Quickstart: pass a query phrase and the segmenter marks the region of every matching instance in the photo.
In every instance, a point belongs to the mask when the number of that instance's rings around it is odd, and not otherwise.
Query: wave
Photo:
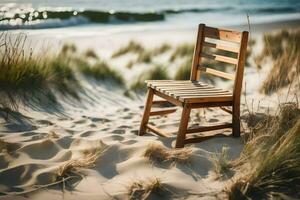
[[[272,13],[284,13],[299,12],[299,9],[294,7],[281,7],[249,8],[241,8],[224,6],[226,7],[210,8],[191,8],[171,9],[167,9],[154,12],[146,12],[106,11],[86,10],[82,11],[72,10],[36,10],[24,11],[21,13],[13,13],[6,11],[0,11],[0,30],[19,29],[31,29],[52,28],[77,25],[91,23],[107,23],[111,24],[118,23],[123,23],[144,22],[163,21],[168,16],[184,13],[196,13],[219,12],[246,12],[251,14]]]
[[[6,17],[2,14],[4,17],[0,18],[0,30],[6,29],[31,28],[48,28],[66,26],[76,25],[86,23],[119,23],[126,22],[130,23],[135,22],[139,22],[160,21],[165,19],[165,14],[161,13],[150,12],[146,13],[122,12],[114,12],[94,11],[90,10],[82,11],[71,10],[69,11],[37,11],[21,13],[17,13],[10,17]]]

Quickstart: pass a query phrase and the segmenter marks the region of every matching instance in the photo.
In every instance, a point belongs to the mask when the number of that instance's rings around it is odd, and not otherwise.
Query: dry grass
[[[0,106],[4,108],[8,108],[11,110],[17,110],[20,104],[23,104],[29,106],[43,104],[58,104],[52,90],[55,89],[64,95],[71,95],[72,97],[79,98],[77,93],[81,87],[69,65],[69,59],[66,59],[63,53],[53,56],[43,54],[33,55],[33,52],[25,49],[26,39],[26,35],[21,34],[14,38],[10,35],[4,33],[0,35],[0,93],[1,97],[0,102]]]
[[[171,49],[171,45],[167,43],[163,43],[162,45],[154,49],[153,48],[152,54],[155,56],[160,55],[165,53]]]
[[[99,58],[95,51],[94,50],[89,48],[90,49],[88,49],[84,52],[84,56],[87,58],[99,59],[97,58]]]
[[[76,48],[75,44],[71,43],[66,43],[62,46],[61,51],[61,53],[65,55],[70,53],[71,54],[75,53],[77,50],[77,46]]]
[[[7,151],[8,147],[9,144],[3,140],[1,138],[0,140],[0,153],[4,151]]]
[[[48,133],[48,137],[51,139],[56,139],[60,138],[59,133],[58,135],[55,131],[51,131]]]
[[[300,166],[300,109],[296,103],[287,103],[282,105],[281,105],[276,115],[265,118],[258,122],[255,129],[250,134],[240,157],[236,163],[236,168],[242,173],[240,178],[236,180],[229,190],[230,199],[257,199],[282,198],[284,197],[299,198],[300,196]]]
[[[300,31],[290,32],[286,31],[282,31],[275,34],[265,34],[264,39],[264,48],[261,55],[256,59],[257,65],[261,66],[262,64],[270,59],[273,61],[273,66],[267,78],[264,82],[260,90],[266,94],[271,94],[279,89],[287,86],[297,80],[299,85],[300,81],[299,82],[300,72]]]
[[[190,78],[192,62],[192,56],[190,56],[185,59],[179,68],[176,72],[174,79],[177,80],[189,80]],[[214,83],[215,81],[218,77],[212,76],[205,73],[201,73],[200,80],[209,83]],[[215,65],[211,62],[205,61],[207,62],[203,62],[203,65],[208,67],[215,68]]]
[[[152,59],[152,52],[150,51],[145,51],[145,50],[139,53],[139,54],[136,62],[141,63],[150,63]]]
[[[144,72],[142,72],[142,74],[131,84],[130,89],[138,93],[140,92],[144,92],[146,91],[146,87],[145,80],[162,80],[169,79],[166,68],[162,66],[156,66],[154,68]]]
[[[214,167],[216,173],[220,176],[228,175],[229,172],[231,172],[232,164],[230,160],[229,161],[228,150],[229,148],[225,146],[223,146],[220,152],[218,152],[214,154],[210,157],[210,159],[213,163]]]
[[[148,145],[143,155],[143,156],[147,158],[151,161],[155,163],[167,162],[176,164],[178,163],[183,164],[187,164],[191,162],[191,157],[193,154],[193,149],[191,148],[173,149],[169,149],[165,147],[162,144],[152,143]]]
[[[122,47],[112,54],[112,58],[116,58],[131,52],[134,53],[139,53],[143,51],[144,51],[144,47],[140,44],[135,41],[130,41],[127,45]]]
[[[253,52],[253,48],[256,43],[256,40],[250,38],[248,42],[246,54],[246,59],[245,66],[248,67],[250,66],[250,62],[249,59],[250,59]]]
[[[107,147],[104,143],[100,142],[99,147],[90,149],[88,149],[82,152],[82,157],[77,159],[73,159],[68,161],[64,164],[60,166],[57,172],[57,181],[63,180],[68,178],[69,177],[82,177],[83,175],[81,172],[82,169],[87,168],[91,168],[95,166],[95,163],[99,157],[100,157]]]
[[[189,80],[190,78],[191,69],[192,63],[192,58],[191,56],[189,57],[185,60],[183,62],[179,68],[176,72],[174,79],[177,80]]]
[[[172,194],[171,193],[161,181],[160,179],[156,178],[151,178],[153,179],[148,179],[146,180],[133,182],[129,187],[128,190],[129,199],[132,200],[143,200],[148,199],[154,195],[157,197],[159,196],[164,198],[164,199],[169,197],[167,196]]]
[[[184,43],[180,45],[176,47],[176,48],[172,54],[171,55],[169,60],[172,62],[176,60],[178,58],[180,58],[188,56],[192,56],[193,54],[194,49],[194,45],[192,44],[186,43]]]
[[[96,80],[103,81],[109,81],[114,83],[118,85],[123,85],[124,83],[124,79],[121,74],[113,69],[112,68],[108,63],[104,61],[100,61],[93,65],[92,66],[85,62],[84,61],[80,62],[77,59],[77,65],[80,72],[87,76],[95,78]]]
[[[131,60],[127,63],[126,68],[131,69],[134,65],[136,62],[132,60]]]

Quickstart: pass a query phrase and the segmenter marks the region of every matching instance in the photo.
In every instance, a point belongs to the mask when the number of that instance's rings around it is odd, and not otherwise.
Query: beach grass
[[[299,80],[300,73],[300,31],[293,31],[289,32],[284,30],[273,34],[264,34],[264,47],[261,55],[256,58],[256,62],[258,66],[262,65],[270,59],[271,59],[273,65],[269,74],[259,90],[265,94],[272,94],[280,89],[285,87],[297,80]]]
[[[150,63],[152,59],[152,52],[150,51],[143,50],[145,51],[141,51],[138,55],[137,61],[135,62],[140,63]]]
[[[250,134],[252,134],[247,141],[238,161],[237,168],[242,174],[240,178],[236,180],[229,190],[229,195],[230,199],[249,199],[288,198],[292,198],[299,197],[300,181],[300,119],[299,121],[300,111],[299,105],[292,103],[285,103],[279,107],[278,114],[268,118],[264,118]]]
[[[69,177],[82,177],[83,175],[80,170],[84,169],[94,167],[97,160],[102,154],[104,151],[106,147],[107,146],[103,144],[105,143],[100,142],[101,147],[100,145],[98,148],[89,149],[83,152],[82,157],[81,157],[77,159],[72,159],[66,162],[62,165],[59,168],[57,172],[56,181],[60,181],[68,178]]]
[[[131,84],[130,89],[136,92],[145,92],[146,90],[146,85],[145,80],[162,80],[169,79],[169,77],[166,68],[163,66],[158,65],[153,68],[141,73],[135,81]]]
[[[94,50],[94,49],[89,48],[84,52],[84,56],[87,58],[99,59],[99,58],[95,51]]]
[[[32,50],[30,53],[26,52],[24,48],[26,41],[26,35],[21,34],[16,37],[14,42],[11,42],[11,36],[7,34],[2,34],[0,38],[1,45],[0,66],[0,91],[1,95],[0,106],[4,108],[8,108],[12,110],[17,110],[20,104],[31,106],[47,102],[47,104],[57,104],[53,89],[57,90],[64,95],[70,95],[78,99],[79,98],[77,92],[80,87],[79,83],[75,77],[73,72],[69,65],[69,60],[60,54],[51,56],[43,54],[34,55]]]
[[[77,59],[77,64],[79,71],[83,74],[87,76],[92,77],[97,80],[102,81],[109,81],[116,84],[117,85],[121,86],[124,85],[124,79],[120,73],[112,68],[107,62],[103,60],[99,61],[93,65],[91,65],[85,61],[83,60]]]
[[[212,162],[213,163],[215,172],[220,176],[228,175],[232,168],[232,164],[230,160],[229,161],[229,157],[228,153],[229,147],[225,146],[223,146],[221,150],[221,151],[211,155],[210,159]]]
[[[172,62],[174,61],[178,58],[180,58],[188,56],[192,56],[194,51],[194,45],[192,44],[186,43],[182,43],[184,44],[181,44],[175,48],[175,49],[172,53],[169,59],[171,63]]]
[[[176,72],[174,78],[176,80],[188,80],[190,79],[192,63],[192,56],[188,57],[183,61],[181,65]],[[212,76],[207,74],[203,72],[200,76],[200,78],[201,82],[202,80],[209,83],[214,83],[217,77]],[[204,61],[203,64],[203,66],[211,67],[212,68],[216,68],[214,64],[213,63],[208,61]]]
[[[180,149],[171,149],[167,148],[161,144],[154,143],[150,143],[143,154],[143,156],[147,158],[152,162],[157,164],[165,162],[168,162],[174,164],[187,164],[191,162],[191,158],[193,154],[193,149],[188,147]]]
[[[7,150],[9,144],[2,139],[0,139],[0,153],[6,150]]]
[[[172,48],[170,44],[166,43],[163,43],[162,45],[152,50],[152,54],[155,56],[163,54],[170,50],[172,49],[170,48]]]
[[[75,44],[73,43],[66,43],[62,46],[61,51],[61,53],[65,55],[69,53],[73,54],[74,53],[77,51],[77,48]]]
[[[112,58],[116,58],[124,55],[131,52],[132,53],[138,53],[144,51],[144,47],[139,43],[135,41],[131,40],[133,41],[131,41],[126,45],[120,48],[112,54]]]
[[[175,75],[174,79],[177,80],[189,80],[190,78],[191,69],[192,63],[192,58],[191,56],[189,57],[183,61],[183,62],[176,72]]]
[[[167,196],[173,194],[166,188],[165,184],[163,184],[159,178],[151,178],[143,180],[133,182],[128,188],[128,195],[130,200],[142,200],[148,199],[152,197],[153,199],[154,195],[162,197],[167,198],[169,197]]]

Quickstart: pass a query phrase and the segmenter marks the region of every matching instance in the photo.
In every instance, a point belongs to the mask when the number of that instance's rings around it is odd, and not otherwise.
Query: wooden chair
[[[165,80],[152,80],[146,81],[148,89],[147,99],[145,105],[144,112],[140,126],[139,135],[143,135],[147,129],[161,136],[169,136],[168,134],[148,123],[150,116],[157,115],[162,115],[171,113],[177,110],[172,109],[167,109],[151,112],[152,105],[157,103],[168,102],[172,104],[183,108],[176,142],[176,148],[184,147],[184,144],[202,141],[201,137],[186,138],[186,134],[208,131],[227,128],[232,128],[232,133],[234,137],[240,137],[240,100],[243,77],[244,67],[248,38],[248,31],[240,32],[229,30],[210,27],[200,23],[198,29],[197,39],[194,51],[190,79],[185,81]],[[193,128],[187,129],[191,109],[200,108],[205,107],[219,107],[232,115],[232,123],[218,125],[205,127]],[[234,81],[232,92],[221,88],[217,88],[212,85],[199,82],[199,80],[203,71],[207,75],[212,75]],[[204,66],[202,60],[205,59],[211,59],[215,62],[225,63],[228,65],[233,65],[233,71],[236,73],[229,73]],[[164,99],[163,101],[153,101],[154,94]],[[206,48],[211,50],[215,53],[205,53]],[[232,110],[227,108],[225,107],[232,107]],[[222,51],[224,55],[220,55]]]

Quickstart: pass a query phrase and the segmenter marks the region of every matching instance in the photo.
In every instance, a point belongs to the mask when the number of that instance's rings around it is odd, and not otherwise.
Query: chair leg
[[[240,105],[238,104],[239,105],[234,105],[233,107],[232,120],[232,124],[233,128],[232,126],[233,136],[235,137],[239,137],[240,135]]]
[[[181,120],[180,122],[179,129],[176,141],[176,145],[175,146],[176,148],[180,148],[184,147],[186,134],[187,129],[188,125],[188,123],[190,115],[191,108],[187,105],[185,104],[182,111]]]
[[[141,136],[145,134],[145,132],[146,126],[149,120],[150,112],[152,105],[154,93],[152,88],[148,88],[147,100],[146,101],[144,109],[144,113],[141,121],[140,128],[138,135]]]

